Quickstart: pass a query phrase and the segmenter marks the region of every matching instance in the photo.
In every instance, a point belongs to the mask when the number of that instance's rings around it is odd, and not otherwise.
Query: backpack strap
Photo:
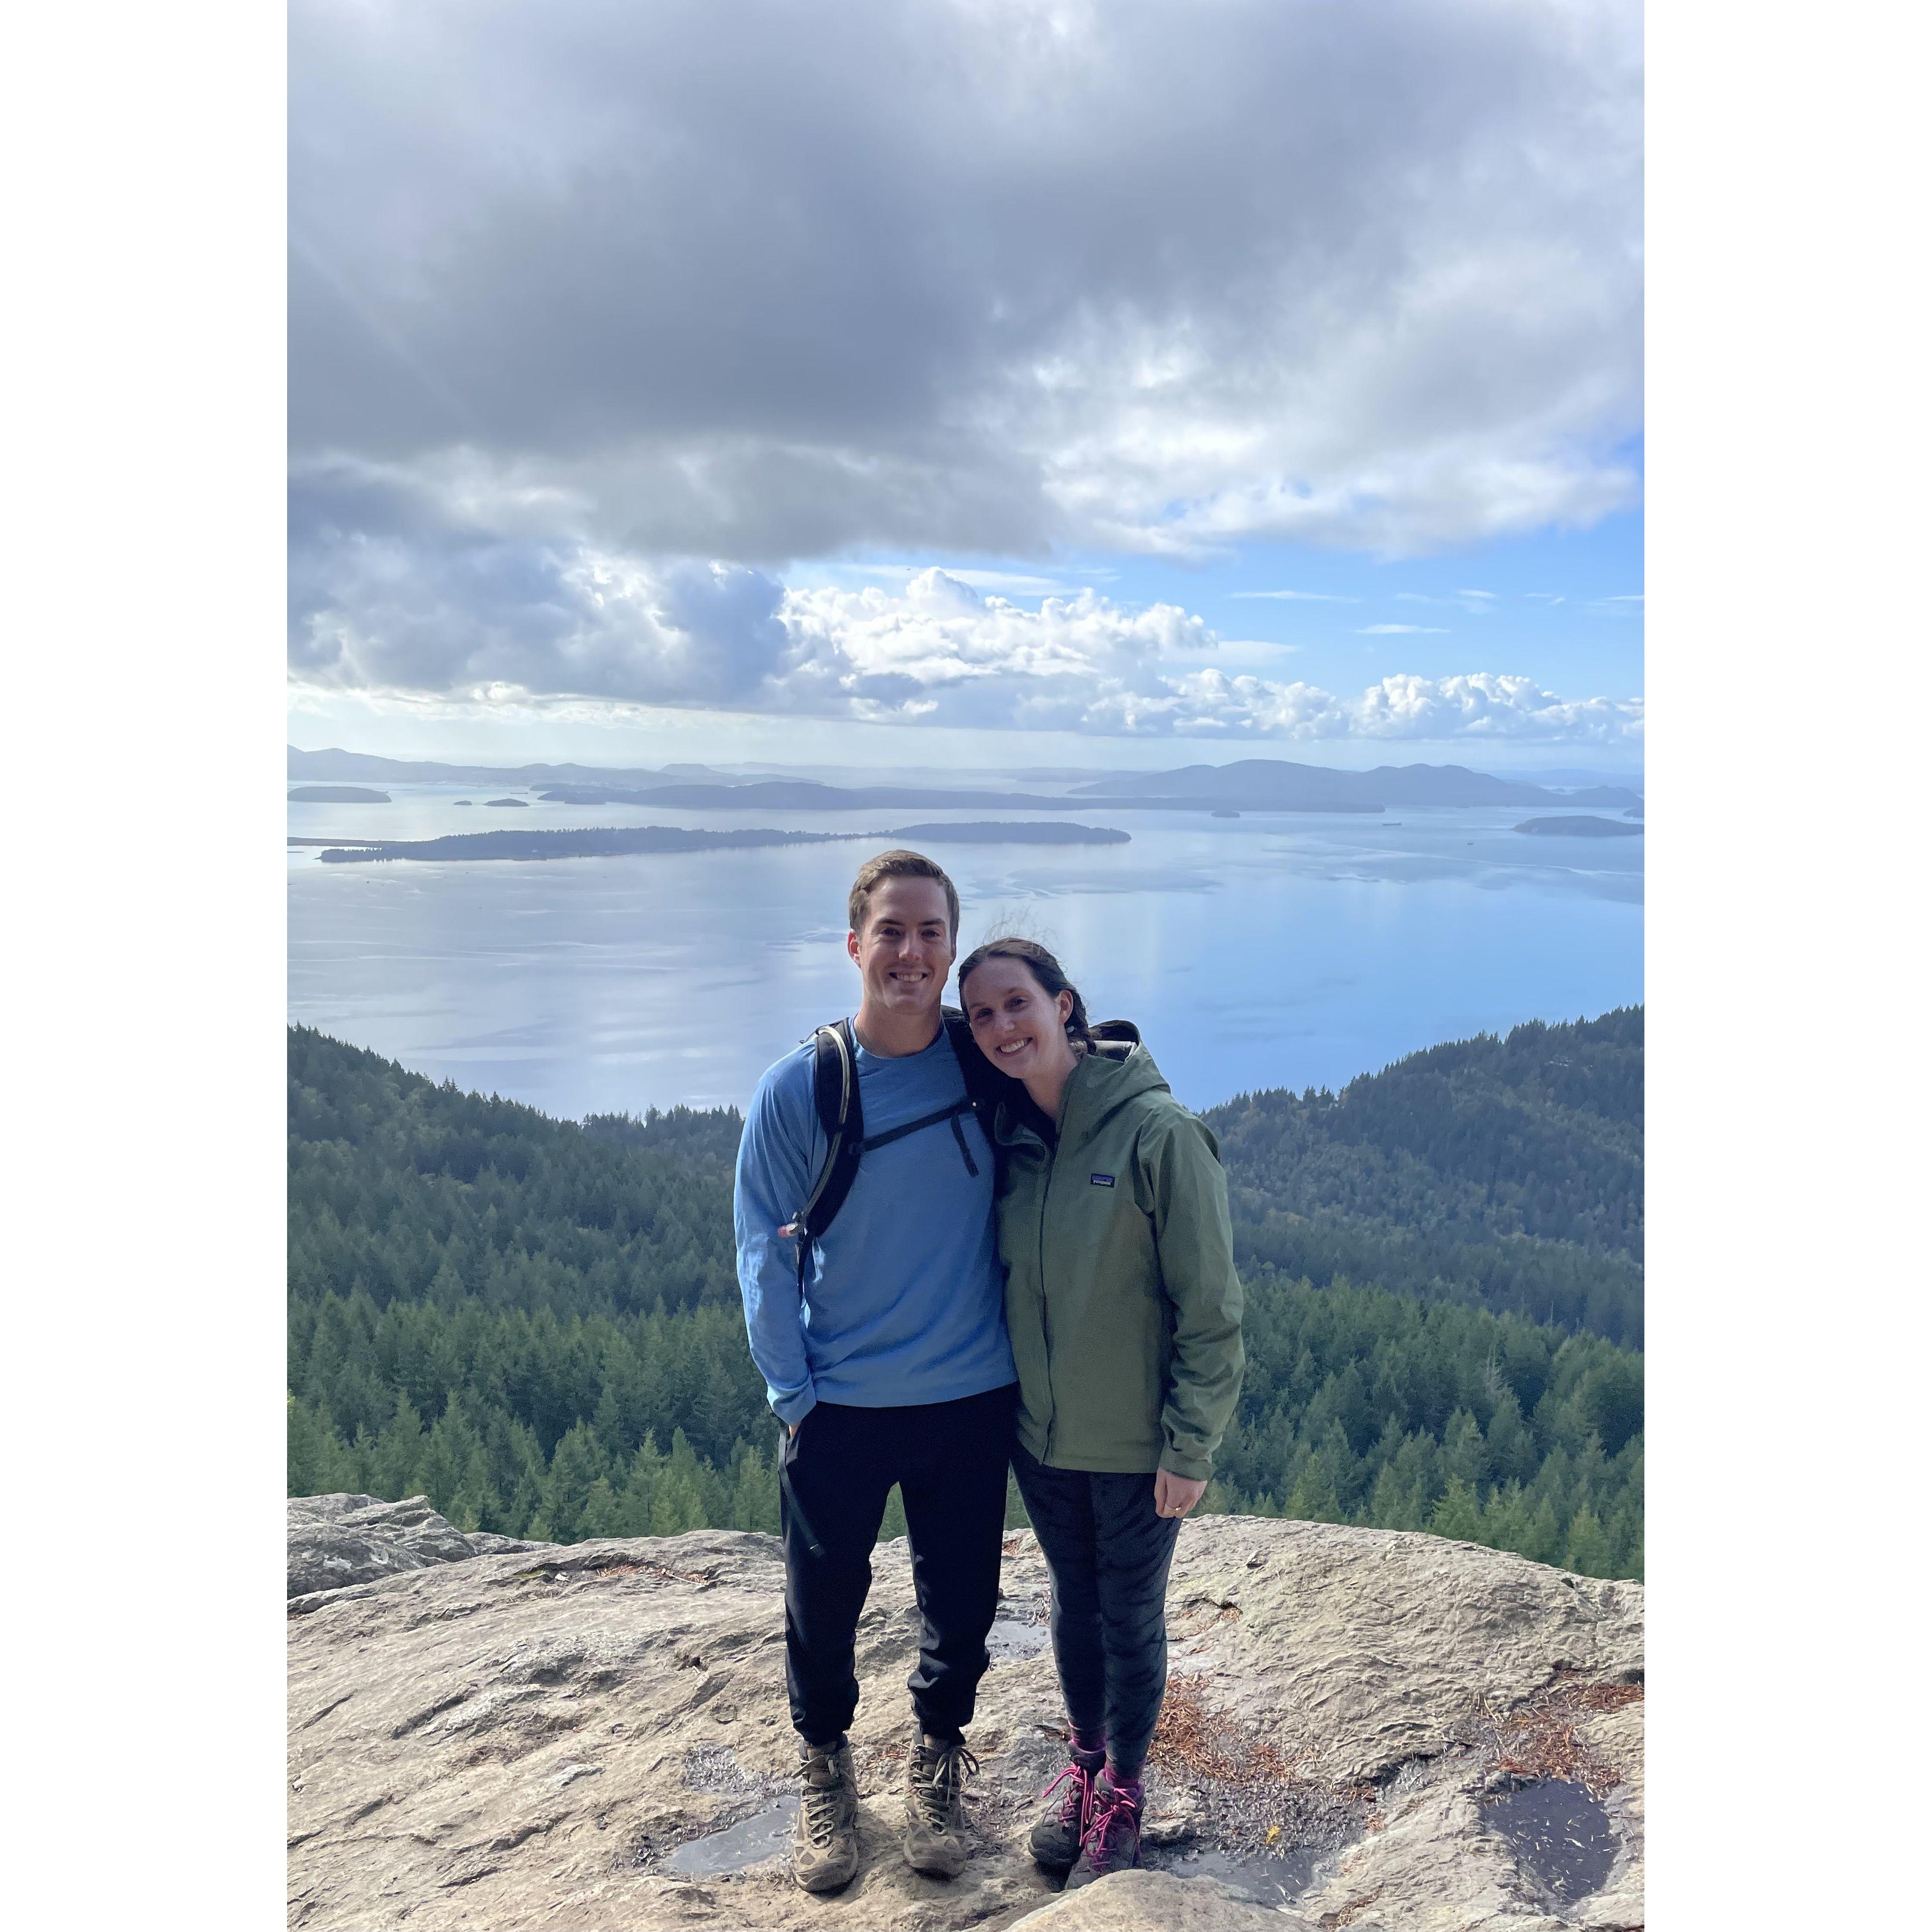
[[[797,1240],[800,1288],[805,1287],[812,1244],[831,1224],[847,1198],[855,1179],[864,1140],[863,1113],[858,1079],[855,1042],[849,1017],[814,1030],[813,1078],[815,1112],[827,1143],[827,1155],[804,1206],[782,1232]]]

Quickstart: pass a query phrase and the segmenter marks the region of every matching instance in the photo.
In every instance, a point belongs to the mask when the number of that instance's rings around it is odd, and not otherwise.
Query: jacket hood
[[[1094,1045],[1076,1066],[1069,1082],[1059,1124],[1061,1144],[1070,1149],[1088,1138],[1120,1112],[1149,1095],[1169,1095],[1171,1088],[1130,1022],[1105,1022],[1093,1029]]]
[[[1058,1138],[1067,1148],[1088,1138],[1124,1107],[1146,1096],[1172,1091],[1131,1021],[1113,1020],[1094,1023],[1090,1029],[1094,1044],[1077,1064],[1063,1097]],[[1000,1140],[1010,1144],[1023,1138],[1036,1138],[1029,1117],[1038,1118],[1028,1102],[1018,1107],[1002,1100],[998,1111],[995,1131]]]

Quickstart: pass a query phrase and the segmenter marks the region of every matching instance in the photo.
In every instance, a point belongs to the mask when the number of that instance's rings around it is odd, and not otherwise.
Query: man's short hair
[[[884,852],[866,861],[859,869],[848,896],[848,925],[854,932],[862,932],[873,892],[886,879],[898,878],[918,878],[934,880],[942,886],[946,905],[950,938],[956,943],[960,916],[959,898],[950,878],[937,863],[914,850],[900,849]]]

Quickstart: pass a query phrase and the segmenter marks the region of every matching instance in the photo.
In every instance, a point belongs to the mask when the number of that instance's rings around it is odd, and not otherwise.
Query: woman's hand
[[[1199,1502],[1207,1487],[1206,1481],[1183,1478],[1162,1467],[1156,1472],[1154,1496],[1157,1516],[1183,1517]]]

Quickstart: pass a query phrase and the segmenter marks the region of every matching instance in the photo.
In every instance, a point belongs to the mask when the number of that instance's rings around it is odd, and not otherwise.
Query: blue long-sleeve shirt
[[[951,1122],[941,1122],[864,1154],[844,1206],[814,1248],[800,1294],[795,1241],[778,1233],[802,1208],[829,1150],[814,1102],[812,1046],[808,1042],[767,1069],[751,1102],[739,1151],[734,1207],[738,1269],[751,1350],[780,1420],[795,1424],[820,1400],[866,1408],[938,1403],[982,1393],[1017,1379],[1004,1317],[1004,1277],[997,1251],[993,1154],[974,1114],[958,1117],[976,1174],[970,1173]],[[860,1093],[867,1138],[932,1114],[965,1096],[965,1080],[944,1032],[918,1054],[886,1058],[856,1049]]]

